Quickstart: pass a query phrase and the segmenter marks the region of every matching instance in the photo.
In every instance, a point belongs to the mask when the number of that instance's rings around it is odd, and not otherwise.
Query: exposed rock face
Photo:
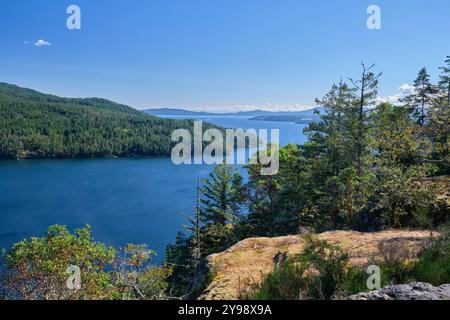
[[[259,282],[268,273],[272,271],[275,263],[287,255],[298,254],[303,250],[304,242],[303,238],[297,235],[273,238],[251,238],[243,240],[224,252],[209,256],[206,265],[211,281],[200,297],[205,300],[238,299],[241,293],[247,289],[253,284]],[[384,245],[396,245],[409,250],[413,255],[423,248],[430,241],[431,233],[427,231],[410,231],[396,230],[374,233],[364,233],[345,231],[328,232],[316,236],[320,239],[325,240],[332,244],[338,244],[343,249],[349,252],[351,265],[361,266],[380,254],[380,248]]]
[[[350,296],[347,300],[450,300],[450,284],[447,284],[435,287],[427,283],[413,283],[411,284],[389,286],[379,290],[358,294]]]

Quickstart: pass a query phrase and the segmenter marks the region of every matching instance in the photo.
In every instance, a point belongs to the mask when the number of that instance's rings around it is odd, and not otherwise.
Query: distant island
[[[318,116],[311,116],[291,115],[259,115],[261,116],[256,116],[249,119],[249,120],[260,121],[265,121],[286,122],[290,122],[298,124],[308,124],[313,121],[317,121],[318,120]]]
[[[224,112],[220,113],[204,112],[199,112],[176,108],[164,108],[150,109],[142,110],[146,113],[155,116],[163,116],[167,117],[171,116],[184,117],[214,116],[232,116],[253,117],[257,117],[266,116],[270,117],[275,116],[291,116],[307,118],[312,118],[315,114],[315,110],[320,109],[320,107],[316,107],[302,111],[282,112],[276,112],[261,110],[246,111],[236,112]],[[271,119],[266,121],[272,121]]]
[[[134,157],[139,156],[170,156],[173,144],[170,139],[173,130],[184,128],[193,131],[193,121],[164,119],[146,114],[131,107],[100,98],[64,98],[47,94],[5,83],[0,83],[0,159],[72,158]],[[203,129],[219,127],[205,123]]]

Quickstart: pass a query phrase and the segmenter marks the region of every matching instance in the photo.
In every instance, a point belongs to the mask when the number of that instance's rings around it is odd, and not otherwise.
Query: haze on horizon
[[[395,100],[408,89],[418,70],[425,65],[435,81],[438,68],[450,51],[450,43],[445,41],[450,25],[450,2],[443,0],[430,1],[421,0],[375,1],[381,9],[382,30],[370,30],[366,27],[367,9],[374,2],[363,0],[318,0],[313,3],[295,0],[287,0],[281,5],[276,1],[201,0],[193,2],[179,0],[167,1],[136,0],[132,2],[73,0],[56,1],[48,0],[35,1],[17,0],[2,4],[0,15],[0,27],[2,31],[0,58],[1,81],[60,96],[73,97],[101,97],[142,109],[153,108],[178,108],[196,111],[232,112],[258,109],[272,111],[298,111],[315,106],[314,99],[321,96],[340,78],[357,77],[360,71],[360,62],[376,63],[377,69],[384,72],[380,85],[380,100]],[[68,30],[66,26],[66,8],[74,3],[81,8],[82,30]]]

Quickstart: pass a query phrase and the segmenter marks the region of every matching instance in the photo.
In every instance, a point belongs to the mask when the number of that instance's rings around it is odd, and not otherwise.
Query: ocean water
[[[28,237],[44,235],[50,225],[59,224],[68,226],[71,230],[90,224],[95,239],[117,247],[128,243],[145,244],[159,253],[155,261],[160,262],[164,255],[165,246],[174,241],[176,233],[181,230],[186,221],[182,214],[191,215],[195,207],[195,190],[198,177],[205,179],[214,167],[207,165],[174,165],[169,157],[153,157],[155,158],[123,159],[27,160],[21,161],[6,160],[0,161],[0,248],[9,249],[13,243]],[[199,117],[198,119],[229,128],[280,129],[280,144],[297,143],[304,143],[306,139],[302,132],[304,126],[291,123],[252,121],[242,117]]]

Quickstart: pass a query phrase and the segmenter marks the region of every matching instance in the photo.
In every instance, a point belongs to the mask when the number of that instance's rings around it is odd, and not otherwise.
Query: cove
[[[67,225],[70,231],[90,223],[95,240],[117,247],[128,243],[145,244],[159,253],[154,262],[162,262],[166,245],[174,242],[176,234],[186,222],[180,213],[191,215],[195,206],[195,192],[197,177],[206,178],[213,169],[214,165],[174,165],[169,157],[157,158],[124,159],[54,160],[27,160],[23,161],[7,160],[0,161],[0,248],[9,249],[13,243],[32,236],[43,236],[50,225],[57,224]],[[301,134],[303,126],[289,123],[279,123],[253,121],[240,117],[219,117],[203,119],[228,128],[267,128],[280,128],[280,144],[295,143],[303,143],[306,138]]]

